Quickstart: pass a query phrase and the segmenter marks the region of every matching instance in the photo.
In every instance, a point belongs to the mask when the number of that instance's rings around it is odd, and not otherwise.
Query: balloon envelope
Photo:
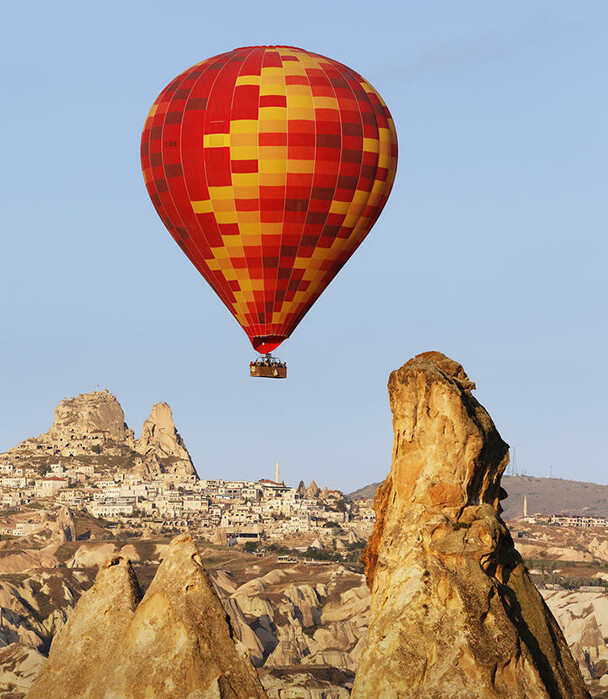
[[[203,61],[180,74],[160,93],[145,122],[141,147],[143,175],[154,206],[172,236],[246,332],[256,350],[269,353],[287,338],[369,232],[386,202],[393,183],[397,159],[397,139],[390,113],[375,89],[353,70],[331,59],[291,46],[244,47]]]

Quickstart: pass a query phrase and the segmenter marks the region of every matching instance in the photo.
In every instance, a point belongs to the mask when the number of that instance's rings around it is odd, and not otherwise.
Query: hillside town
[[[371,500],[364,498],[347,503],[341,491],[318,487],[314,481],[307,486],[302,482],[296,487],[287,486],[280,478],[279,463],[275,466],[274,480],[263,478],[256,481],[199,478],[182,439],[175,428],[169,406],[163,403],[155,405],[138,440],[125,424],[122,409],[115,397],[104,390],[63,401],[55,411],[55,420],[49,432],[21,443],[0,456],[0,506],[4,515],[0,523],[0,535],[26,536],[41,528],[54,511],[62,507],[84,512],[103,521],[107,527],[141,536],[187,529],[213,541],[230,545],[239,543],[283,540],[290,536],[301,536],[304,547],[323,548],[325,541],[340,534],[333,548],[339,550],[368,537],[375,519]]]

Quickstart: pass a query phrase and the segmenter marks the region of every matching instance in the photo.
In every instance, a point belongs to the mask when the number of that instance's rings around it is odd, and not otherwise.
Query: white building
[[[124,515],[133,515],[134,508],[132,504],[128,503],[108,502],[102,502],[91,505],[89,509],[92,515],[96,517],[114,517]]]
[[[40,496],[45,497],[54,496],[61,488],[65,488],[69,486],[69,478],[65,478],[53,476],[38,480],[35,485],[36,490]]]

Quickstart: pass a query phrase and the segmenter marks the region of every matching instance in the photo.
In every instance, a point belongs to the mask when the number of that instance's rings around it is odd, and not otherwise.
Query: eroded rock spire
[[[93,587],[81,597],[65,626],[53,641],[49,658],[28,694],[28,699],[48,699],[52,697],[79,697],[83,699],[140,699],[145,696],[160,699],[265,699],[266,695],[244,645],[234,638],[229,619],[219,600],[190,536],[181,534],[172,541],[143,600],[139,603],[139,588],[130,564],[122,558],[115,558],[100,572]]]
[[[111,558],[98,574],[94,586],[82,595],[63,628],[53,640],[48,659],[27,695],[28,699],[48,699],[52,697],[78,697],[93,696],[90,692],[99,686],[103,686],[104,679],[103,672],[108,659],[113,657],[116,646],[129,625],[141,596],[140,589],[130,562],[120,556]]]
[[[502,440],[488,413],[470,393],[475,387],[459,364],[437,352],[428,352],[414,358],[390,376],[388,387],[393,418],[394,438],[392,469],[375,497],[376,527],[362,558],[372,594],[369,632],[355,680],[352,699],[395,697],[483,699],[544,697],[577,699],[589,695],[559,627],[537,591],[499,515],[501,495],[500,478],[508,463],[508,445]]]

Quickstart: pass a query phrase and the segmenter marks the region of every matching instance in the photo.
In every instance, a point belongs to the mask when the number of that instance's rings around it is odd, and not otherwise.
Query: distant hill
[[[375,493],[381,482],[376,482],[363,487],[344,496],[349,500],[355,500],[361,498],[374,498]]]
[[[523,498],[527,495],[527,507],[529,515],[537,513],[544,514],[560,513],[589,514],[608,518],[608,485],[553,478],[542,478],[530,476],[503,476],[502,485],[507,492],[509,497],[501,502],[504,509],[503,518],[508,519],[523,515]],[[376,490],[380,483],[373,483],[349,494],[347,498],[352,500],[363,497],[373,498]]]

